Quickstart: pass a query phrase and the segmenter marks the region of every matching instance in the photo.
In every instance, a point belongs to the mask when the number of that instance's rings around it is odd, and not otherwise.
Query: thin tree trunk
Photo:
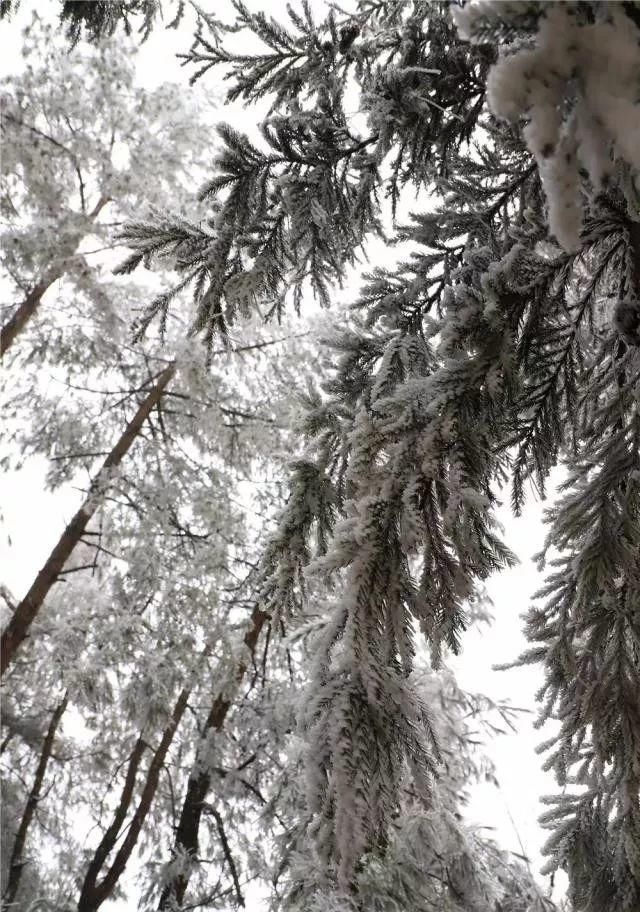
[[[175,363],[171,363],[158,376],[154,385],[106,459],[91,486],[83,504],[68,524],[46,562],[38,574],[27,594],[17,607],[1,636],[0,673],[4,673],[14,659],[16,652],[25,638],[47,595],[84,532],[100,501],[100,493],[109,483],[109,471],[118,466],[134,442],[147,418],[158,403],[175,372]]]
[[[57,729],[68,704],[68,695],[66,691],[62,700],[53,712],[43,745],[33,782],[15,838],[9,865],[9,876],[3,899],[5,904],[8,908],[15,902],[26,862],[23,857],[24,850],[29,829],[40,799],[48,763],[52,753],[54,741]]]
[[[143,755],[147,745],[141,735],[137,740],[129,757],[125,778],[119,802],[109,826],[105,831],[101,840],[88,867],[83,884],[79,904],[87,903],[91,894],[94,889],[101,870],[109,854],[115,845],[122,826],[126,818],[133,796],[136,778]]]
[[[205,801],[211,785],[211,774],[209,769],[200,767],[197,756],[189,779],[176,834],[175,854],[185,854],[192,859],[196,858],[198,850],[199,828]],[[191,870],[188,865],[183,872],[175,876],[163,889],[159,903],[159,910],[175,909],[181,907],[189,882]],[[214,701],[205,723],[204,736],[211,730],[219,731],[222,727],[232,703],[219,693]],[[245,645],[253,653],[263,626],[269,616],[258,608],[254,608],[251,619],[251,624],[244,638]],[[236,669],[235,679],[238,686],[241,682],[247,669],[245,661],[240,661]]]
[[[141,736],[138,740],[131,755],[120,801],[111,824],[105,833],[87,871],[78,904],[78,912],[96,912],[112,893],[126,866],[135,847],[143,825],[155,797],[161,771],[174,736],[186,708],[191,689],[186,687],[181,692],[175,705],[169,722],[164,731],[160,742],[151,759],[138,805],[128,826],[125,837],[112,863],[102,880],[97,880],[109,854],[115,847],[132,798],[137,772],[145,745]]]
[[[64,261],[60,267],[49,272],[39,281],[35,285],[2,328],[0,332],[0,356],[5,354],[25,327],[38,308],[45,293],[52,284],[66,272]],[[93,222],[102,209],[109,201],[109,197],[101,196],[94,208],[87,217]],[[81,236],[75,246],[76,251],[82,238]]]
[[[1,329],[0,334],[0,355],[4,356],[37,309],[43,296],[48,289],[63,273],[61,269],[52,271],[44,278],[34,286]]]

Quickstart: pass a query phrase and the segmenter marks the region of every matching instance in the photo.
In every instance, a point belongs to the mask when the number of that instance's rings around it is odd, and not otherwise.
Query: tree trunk
[[[133,795],[137,773],[147,744],[141,735],[137,740],[129,757],[125,778],[119,802],[109,826],[105,831],[90,863],[84,880],[79,903],[80,908],[90,908],[89,900],[94,889],[101,870],[109,854],[114,846],[129,809]]]
[[[9,865],[9,873],[7,885],[3,899],[7,909],[15,902],[26,862],[23,857],[24,849],[29,829],[39,801],[48,763],[52,753],[54,740],[58,726],[67,706],[69,694],[65,693],[62,700],[53,713],[43,744],[32,787],[16,834]]]
[[[158,376],[154,385],[106,459],[96,477],[91,484],[85,501],[66,527],[46,562],[37,576],[27,594],[17,607],[11,619],[2,634],[0,662],[0,674],[4,673],[14,659],[17,650],[27,636],[31,625],[40,610],[45,599],[75,547],[83,536],[89,521],[95,512],[100,501],[100,494],[109,483],[109,471],[118,466],[132,445],[147,418],[158,403],[175,372],[175,363],[171,363]]]
[[[164,731],[160,742],[151,759],[138,805],[128,826],[125,837],[112,863],[102,880],[98,882],[100,872],[110,852],[114,849],[131,802],[137,771],[146,744],[140,736],[131,755],[120,801],[111,824],[105,833],[87,871],[78,904],[78,912],[96,912],[112,893],[130,858],[156,794],[160,774],[177,728],[185,711],[191,690],[186,688],[181,692],[175,705],[169,722]]]
[[[43,296],[50,286],[64,273],[59,269],[51,272],[42,280],[35,285],[2,328],[0,332],[0,355],[4,356],[37,309]]]
[[[0,332],[0,357],[6,353],[38,308],[44,294],[53,283],[63,275],[65,271],[64,264],[59,268],[51,271],[35,285],[2,328]],[[109,201],[109,197],[101,197],[96,205],[89,215],[89,219],[93,221],[102,209]],[[82,239],[80,236],[76,245],[76,249]]]
[[[186,854],[195,860],[198,850],[199,828],[205,800],[210,788],[212,774],[205,768],[200,768],[197,756],[189,779],[186,793],[176,834],[176,853]],[[182,873],[174,877],[163,889],[159,903],[159,910],[175,909],[181,907],[190,880],[190,870],[188,866]],[[211,730],[219,731],[223,725],[232,702],[219,694],[214,701],[205,723],[204,736]],[[244,638],[245,645],[253,652],[263,626],[269,616],[258,608],[254,608],[251,619],[251,624]],[[240,684],[246,671],[246,663],[242,660],[237,667],[235,676],[236,684]]]

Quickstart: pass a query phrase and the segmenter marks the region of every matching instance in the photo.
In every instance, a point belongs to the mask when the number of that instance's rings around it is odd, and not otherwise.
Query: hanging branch
[[[206,812],[214,818],[225,858],[233,880],[237,904],[244,908],[245,904],[244,898],[241,890],[237,868],[231,850],[224,826],[222,817],[218,811],[212,806],[206,806]]]

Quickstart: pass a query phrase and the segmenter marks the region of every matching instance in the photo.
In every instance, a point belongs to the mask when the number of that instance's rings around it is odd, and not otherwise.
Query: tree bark
[[[88,905],[90,897],[106,859],[116,843],[119,833],[124,822],[132,800],[138,770],[147,744],[141,735],[137,740],[129,757],[125,778],[119,802],[109,826],[105,831],[86,872],[79,902],[79,906]]]
[[[5,354],[25,327],[38,308],[45,293],[52,284],[63,275],[65,271],[64,265],[59,268],[51,271],[35,285],[2,328],[0,332],[0,357]],[[101,210],[109,201],[109,197],[100,197],[97,204],[88,216],[91,221],[95,219]],[[77,247],[80,242],[82,238],[79,237]]]
[[[175,363],[171,363],[157,377],[153,386],[104,462],[96,477],[91,484],[85,501],[68,524],[46,562],[38,574],[27,594],[18,606],[2,634],[0,660],[0,674],[4,673],[14,659],[16,652],[28,634],[30,627],[40,610],[45,599],[75,547],[83,536],[89,521],[96,511],[100,501],[100,494],[109,483],[109,471],[118,466],[132,445],[149,415],[157,405],[175,372]]]
[[[50,286],[63,274],[62,270],[54,270],[43,279],[35,285],[2,328],[0,332],[0,355],[4,356],[37,309],[43,296]]]
[[[56,708],[52,715],[45,738],[33,782],[15,838],[9,865],[9,876],[3,899],[7,909],[15,902],[26,862],[23,858],[24,849],[29,829],[39,801],[48,763],[52,754],[54,741],[57,729],[68,704],[68,694],[65,693],[60,703]]]
[[[101,870],[110,852],[114,849],[131,802],[137,772],[145,745],[141,736],[138,740],[131,755],[120,801],[111,824],[105,833],[87,871],[78,904],[78,912],[96,912],[112,893],[128,862],[135,847],[143,825],[155,797],[161,771],[174,736],[186,708],[191,689],[186,687],[181,692],[175,705],[169,722],[164,731],[160,742],[151,759],[138,805],[128,826],[125,837],[112,863],[102,880],[98,881]]]
[[[206,768],[200,767],[197,756],[189,779],[176,834],[176,854],[186,854],[193,859],[198,855],[199,828],[205,801],[211,785],[211,772]],[[162,910],[181,908],[190,878],[190,867],[175,877],[164,888],[161,895],[158,908]],[[204,736],[211,730],[218,731],[222,728],[232,702],[219,693],[213,703],[205,723]],[[244,643],[253,653],[263,626],[269,616],[256,607],[252,612],[251,625],[244,636]],[[236,686],[240,684],[247,669],[246,663],[240,660],[235,673]]]

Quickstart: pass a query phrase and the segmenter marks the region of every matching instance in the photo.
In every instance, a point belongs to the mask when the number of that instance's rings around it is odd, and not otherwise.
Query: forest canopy
[[[44,459],[50,489],[75,489],[75,510],[39,572],[18,598],[4,586],[2,902],[7,909],[96,911],[102,906],[164,910],[257,908],[314,912],[639,912],[640,896],[640,3],[520,0],[300,2],[269,15],[237,0],[219,5],[126,0],[112,3],[61,3],[55,23],[34,18],[23,35],[24,71],[2,81],[2,264],[8,305],[2,327],[5,468]],[[511,706],[462,689],[451,667],[469,628],[490,621],[485,583],[516,561],[497,516],[502,500],[526,516],[534,495],[545,499],[546,543],[537,558],[541,587],[522,618],[529,648],[513,662],[537,668],[542,764],[557,782],[540,821],[547,833],[541,876],[467,820],[464,806],[473,783],[493,774],[477,743],[514,721]],[[193,86],[210,86],[211,107],[205,110],[185,84],[142,89],[136,81],[136,47],[167,26],[175,29]],[[366,265],[367,253],[385,248],[389,265]],[[11,22],[25,6],[3,1],[1,15]],[[566,874],[566,896],[552,891],[556,871]]]

